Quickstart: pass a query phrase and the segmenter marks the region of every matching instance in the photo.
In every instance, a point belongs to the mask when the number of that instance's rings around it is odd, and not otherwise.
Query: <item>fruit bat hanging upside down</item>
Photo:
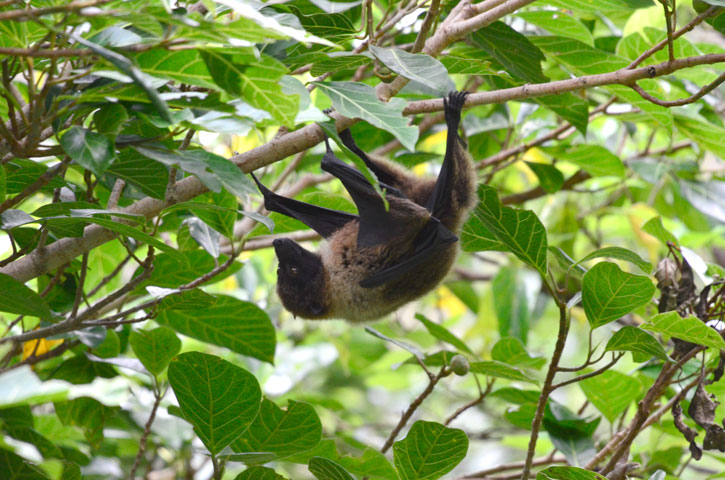
[[[300,220],[321,235],[325,240],[318,253],[308,251],[290,239],[276,239],[273,244],[279,261],[277,290],[284,307],[295,315],[307,319],[343,319],[353,322],[370,321],[381,317],[435,288],[451,269],[458,251],[456,234],[475,203],[475,172],[465,143],[457,133],[467,92],[452,92],[444,100],[445,120],[448,128],[446,151],[440,174],[436,180],[419,178],[390,162],[369,158],[355,143],[348,129],[339,134],[343,144],[364,161],[377,177],[389,203],[387,211],[381,197],[360,172],[344,163],[334,155],[326,138],[327,151],[321,162],[322,169],[339,178],[357,206],[358,215],[324,208],[277,195],[254,178],[263,195],[266,209]]]

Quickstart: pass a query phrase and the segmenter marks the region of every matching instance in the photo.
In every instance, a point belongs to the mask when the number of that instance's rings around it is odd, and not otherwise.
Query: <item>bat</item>
[[[361,172],[343,162],[334,155],[326,138],[327,149],[320,167],[340,180],[357,207],[358,215],[320,207],[278,195],[267,188],[252,174],[263,196],[265,208],[299,220],[321,235],[325,239],[318,253],[310,252],[289,238],[274,239],[273,245],[279,262],[277,292],[285,308],[293,314],[306,319],[343,319],[353,322],[364,322],[380,318],[435,288],[449,272],[458,253],[457,234],[475,203],[476,174],[465,143],[457,133],[467,92],[452,92],[443,100],[447,133],[446,151],[438,179],[422,179],[395,164],[382,159],[371,158],[356,145],[348,129],[339,134],[343,144],[363,161],[376,176],[389,204],[386,210],[383,199]]]

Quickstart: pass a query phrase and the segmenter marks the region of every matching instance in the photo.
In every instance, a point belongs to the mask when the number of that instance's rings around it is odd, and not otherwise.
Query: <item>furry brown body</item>
[[[275,195],[260,184],[267,208],[299,219],[320,233],[327,241],[321,246],[319,254],[309,252],[290,240],[275,240],[275,249],[280,262],[278,273],[278,293],[285,308],[296,315],[310,319],[342,318],[354,322],[378,319],[435,288],[450,270],[458,252],[457,234],[475,203],[475,172],[464,143],[457,133],[465,92],[451,94],[445,101],[448,132],[446,156],[438,179],[420,179],[393,163],[380,159],[371,159],[356,146],[348,130],[340,133],[344,144],[364,160],[388,192],[389,209],[385,209],[382,199],[360,173],[339,161],[329,149],[321,167],[341,179],[358,207],[359,216],[330,211]]]

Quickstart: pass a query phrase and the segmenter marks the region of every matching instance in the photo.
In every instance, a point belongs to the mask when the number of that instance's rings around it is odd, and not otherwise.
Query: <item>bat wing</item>
[[[457,236],[448,229],[432,216],[415,239],[415,246],[411,255],[393,266],[382,270],[374,275],[366,278],[359,283],[362,288],[371,288],[376,287],[394,280],[412,271],[425,262],[431,261],[431,256],[436,254],[438,250],[458,240]]]
[[[363,248],[386,243],[402,233],[406,227],[405,223],[386,210],[385,205],[381,196],[361,173],[343,162],[333,154],[326,139],[328,149],[321,162],[322,169],[340,179],[356,205],[359,213],[359,225],[357,241],[358,248]]]
[[[272,211],[277,212],[296,219],[308,226],[318,233],[324,238],[328,238],[336,231],[349,222],[358,218],[356,215],[345,212],[330,209],[306,203],[278,195],[267,188],[252,174],[254,180],[263,195],[266,209]]]

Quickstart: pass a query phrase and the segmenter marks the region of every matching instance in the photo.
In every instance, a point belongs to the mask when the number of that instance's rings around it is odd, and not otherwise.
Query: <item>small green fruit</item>
[[[464,376],[469,372],[470,366],[469,362],[464,356],[460,355],[455,355],[451,360],[450,365],[451,369],[456,375],[460,376]]]

